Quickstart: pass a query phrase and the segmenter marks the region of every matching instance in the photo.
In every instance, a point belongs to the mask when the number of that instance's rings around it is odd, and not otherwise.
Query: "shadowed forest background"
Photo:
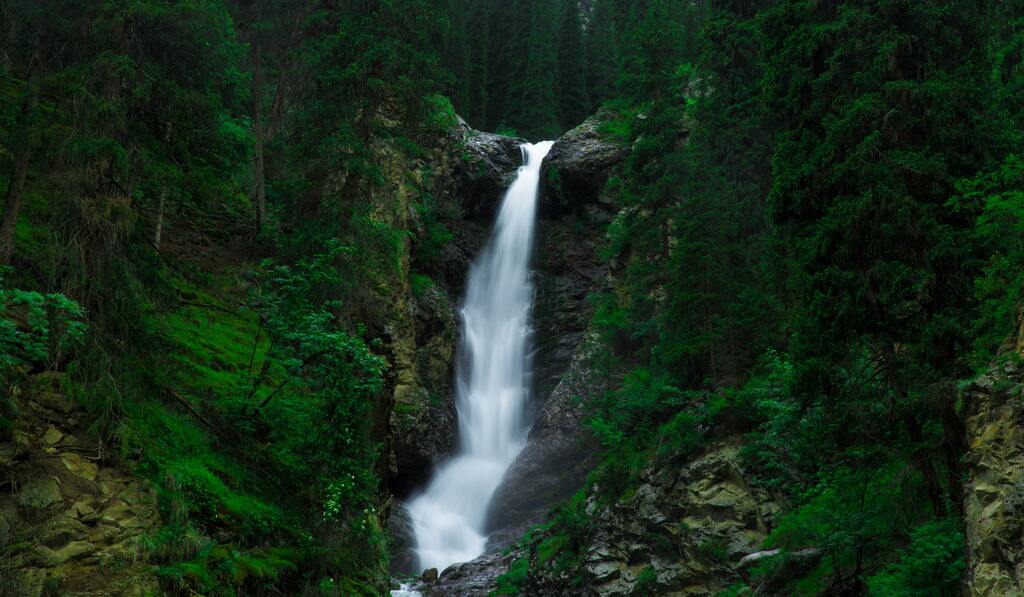
[[[984,585],[967,499],[976,486],[971,426],[980,390],[1020,402],[1019,331],[1024,279],[1024,5],[1020,1],[442,0],[0,0],[0,380],[0,489],[14,497],[0,504],[0,595],[76,595],[114,581],[142,589],[108,594],[380,595],[392,586],[387,526],[393,496],[408,492],[409,477],[395,461],[396,420],[430,420],[396,397],[397,387],[422,386],[422,409],[441,404],[451,377],[443,364],[436,383],[405,378],[421,339],[411,313],[458,304],[461,288],[452,257],[472,234],[469,199],[452,195],[451,173],[475,170],[459,132],[470,128],[531,140],[556,139],[592,116],[602,140],[623,150],[602,191],[608,220],[583,224],[602,239],[598,257],[609,275],[588,298],[593,374],[602,389],[578,398],[598,462],[576,495],[520,540],[494,594],[596,594],[586,556],[605,527],[597,511],[633,497],[652,472],[681,469],[721,440],[735,442],[746,480],[779,504],[762,547],[781,550],[741,575],[729,546],[709,537],[694,556],[673,545],[676,535],[649,539],[666,560],[711,562],[717,595],[998,595]],[[94,477],[152,496],[152,508],[126,500],[133,522],[102,556],[66,551],[74,531],[53,531],[53,509],[79,502],[63,484],[52,501],[47,484],[26,473],[51,427]],[[1000,527],[976,531],[1000,545],[1019,540],[1024,514],[1007,509]],[[675,591],[653,560],[631,584],[635,595]]]

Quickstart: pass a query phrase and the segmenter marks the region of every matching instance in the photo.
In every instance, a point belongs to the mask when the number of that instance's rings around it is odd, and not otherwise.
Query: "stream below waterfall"
[[[524,418],[529,392],[529,346],[533,292],[529,269],[534,233],[541,164],[554,142],[521,145],[524,163],[504,198],[490,239],[469,272],[465,299],[461,309],[462,331],[456,370],[456,403],[458,412],[460,445],[455,456],[441,465],[424,493],[409,503],[420,569],[444,569],[451,564],[472,560],[483,553],[487,539],[484,528],[488,505],[502,477],[524,445],[528,425]]]

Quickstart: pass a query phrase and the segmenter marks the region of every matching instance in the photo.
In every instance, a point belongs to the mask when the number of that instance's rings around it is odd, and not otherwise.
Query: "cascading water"
[[[463,329],[456,385],[460,440],[459,453],[440,468],[425,493],[410,503],[409,509],[414,529],[421,569],[434,568],[441,570],[453,563],[468,561],[483,553],[486,541],[483,529],[488,504],[503,475],[522,448],[525,440],[524,408],[528,397],[527,347],[533,295],[529,274],[541,164],[554,142],[521,145],[525,162],[506,194],[491,237],[481,256],[470,270],[462,315]]]

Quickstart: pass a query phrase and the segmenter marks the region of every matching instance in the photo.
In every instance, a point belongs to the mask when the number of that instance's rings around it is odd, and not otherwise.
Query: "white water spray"
[[[425,493],[409,504],[421,569],[436,568],[440,571],[453,563],[469,561],[483,553],[486,541],[483,529],[488,504],[505,471],[522,448],[525,440],[524,408],[528,397],[527,348],[533,293],[529,278],[529,260],[532,246],[541,164],[554,142],[522,145],[524,164],[505,196],[490,240],[469,273],[466,298],[462,309],[463,331],[457,373],[456,393],[461,443],[459,453],[440,468]]]

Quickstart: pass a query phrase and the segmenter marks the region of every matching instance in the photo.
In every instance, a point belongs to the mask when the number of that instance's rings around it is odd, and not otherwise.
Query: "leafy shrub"
[[[950,518],[944,518],[923,524],[913,531],[910,544],[906,549],[900,551],[898,559],[867,580],[871,595],[879,597],[954,597],[961,594],[961,580],[965,570],[963,534],[956,521]]]
[[[7,373],[16,368],[32,366],[50,367],[63,362],[70,352],[82,344],[86,330],[84,311],[78,303],[59,293],[44,294],[39,292],[8,288],[0,288],[0,371]],[[4,272],[0,271],[0,284],[2,284]]]
[[[496,579],[496,588],[490,595],[497,597],[512,597],[520,595],[523,588],[526,582],[529,570],[529,561],[525,556],[517,559],[512,563],[507,571]]]

